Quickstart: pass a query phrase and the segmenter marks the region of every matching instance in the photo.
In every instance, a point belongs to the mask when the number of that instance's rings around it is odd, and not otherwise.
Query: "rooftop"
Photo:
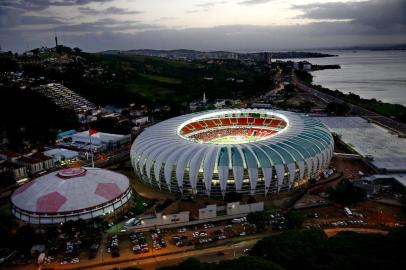
[[[359,117],[320,117],[319,120],[327,126],[330,131],[335,133],[341,137],[341,140],[347,144],[364,157],[369,156],[373,157],[372,164],[377,168],[383,170],[395,172],[406,171],[406,139],[398,137],[397,135],[386,129],[373,123],[369,123],[366,119]]]

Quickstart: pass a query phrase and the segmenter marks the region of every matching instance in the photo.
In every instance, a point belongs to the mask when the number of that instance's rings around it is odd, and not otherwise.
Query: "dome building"
[[[294,189],[304,184],[311,178],[316,177],[328,166],[333,154],[334,144],[333,137],[326,127],[319,121],[306,115],[283,111],[276,111],[260,109],[232,109],[196,113],[184,115],[167,120],[148,128],[137,137],[131,148],[131,161],[136,173],[140,180],[159,189],[174,193],[188,193],[200,196],[220,197],[231,191],[235,191],[247,195],[266,195]]]
[[[71,168],[53,172],[38,178],[20,187],[13,193],[11,198],[13,215],[19,220],[33,224],[56,224],[65,222],[69,220],[87,219],[114,214],[125,209],[131,202],[131,197],[132,193],[128,178],[122,174],[98,168]]]

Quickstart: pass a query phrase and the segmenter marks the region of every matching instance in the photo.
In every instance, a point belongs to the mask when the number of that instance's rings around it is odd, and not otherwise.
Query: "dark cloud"
[[[204,50],[226,50],[241,51],[311,49],[318,48],[332,48],[361,45],[406,43],[406,31],[391,30],[383,31],[379,29],[350,22],[331,22],[315,23],[304,25],[274,26],[263,26],[241,25],[222,26],[207,28],[193,28],[177,30],[173,29],[147,28],[151,26],[135,22],[130,23],[133,30],[141,30],[133,34],[122,30],[130,27],[111,21],[103,21],[90,25],[82,24],[69,27],[59,28],[58,37],[63,45],[77,46],[87,51],[98,51],[112,49],[123,49],[121,50],[148,48],[153,49],[176,49],[180,48]],[[40,32],[28,31],[20,34],[20,39],[29,40],[30,46],[53,45],[52,31],[42,33]],[[12,41],[1,44],[6,50]],[[28,42],[21,42],[14,47],[24,45]],[[17,40],[15,32],[12,40]],[[0,31],[0,39],[3,39]],[[44,40],[48,42],[44,45]]]
[[[247,0],[239,2],[239,4],[244,5],[255,5],[262,4],[274,1],[272,0]]]
[[[31,10],[43,10],[48,8],[52,6],[75,6],[86,5],[92,3],[106,3],[114,0],[0,0],[0,8],[5,7],[21,9],[28,11]]]
[[[112,49],[135,49],[140,48],[163,49],[183,48],[205,50],[235,50],[240,51],[277,49],[303,49],[337,47],[365,45],[406,43],[405,1],[395,0],[343,3],[331,3],[304,5],[295,5],[293,9],[303,11],[302,18],[316,19],[322,22],[298,25],[276,26],[232,25],[202,28],[170,29],[151,24],[145,24],[140,21],[128,21],[112,19],[102,19],[81,23],[56,17],[50,17],[30,16],[20,9],[13,7],[2,7],[4,1],[0,0],[0,39],[3,49],[26,50],[28,43],[31,48],[43,45],[48,46],[53,46],[53,33],[57,31],[60,42],[65,45],[79,47],[87,51],[96,51]],[[89,3],[91,0],[71,0],[70,3]],[[196,13],[210,7],[197,7]],[[36,26],[29,30],[24,28],[29,25]],[[30,1],[14,1],[20,3]],[[44,0],[43,2],[53,2]],[[41,1],[32,1],[37,3]]]
[[[65,32],[72,33],[74,32],[82,34],[94,33],[98,32],[119,31],[144,30],[142,31],[154,29],[161,28],[160,26],[151,24],[145,24],[138,21],[132,20],[128,20],[124,21],[112,19],[101,19],[93,22],[82,23],[76,24],[66,24],[51,28],[50,30],[56,32],[61,33]]]
[[[89,15],[104,15],[102,14],[109,15],[124,15],[139,14],[143,13],[140,11],[133,11],[121,8],[114,7],[110,7],[103,9],[95,9],[88,7],[80,7],[79,10],[82,13]]]
[[[299,16],[303,18],[322,20],[351,20],[357,23],[371,26],[379,28],[400,25],[406,25],[406,0],[385,0],[383,1],[375,0],[370,1],[356,2],[340,2],[320,3],[316,3],[304,5],[294,5],[293,8],[303,11],[303,14]]]
[[[17,9],[9,8],[0,8],[0,27],[5,28],[13,28],[19,26],[23,26],[46,25],[58,25],[63,23],[62,19],[57,17],[53,17],[34,16],[24,15],[25,12]]]

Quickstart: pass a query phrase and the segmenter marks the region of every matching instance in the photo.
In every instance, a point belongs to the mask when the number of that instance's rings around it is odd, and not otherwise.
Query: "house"
[[[46,156],[41,153],[37,153],[30,156],[23,156],[17,159],[16,162],[17,164],[22,165],[26,167],[29,174],[34,174],[47,170],[54,168],[53,158]]]
[[[10,162],[11,161],[5,160],[0,160],[0,174],[6,173],[10,173],[11,177],[15,180],[19,180],[27,177],[27,169],[25,166]]]

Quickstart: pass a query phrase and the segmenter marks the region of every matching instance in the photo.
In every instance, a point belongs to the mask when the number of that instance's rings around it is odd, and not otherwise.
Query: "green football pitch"
[[[256,141],[258,138],[254,136],[224,136],[226,137],[217,138],[210,141],[210,143],[217,144],[235,144],[251,142]]]

